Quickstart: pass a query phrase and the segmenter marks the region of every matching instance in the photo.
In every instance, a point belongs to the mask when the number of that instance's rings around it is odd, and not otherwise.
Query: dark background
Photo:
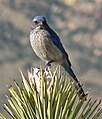
[[[102,98],[102,1],[100,0],[56,0],[58,1],[52,0],[0,0],[0,100],[6,99],[5,98],[5,94],[8,94],[7,87],[8,86],[13,84],[13,79],[16,79],[18,82],[22,79],[18,70],[20,67],[26,76],[27,74],[27,69],[30,69],[31,66],[37,66],[44,65],[44,63],[34,54],[29,42],[29,36],[31,23],[33,16],[39,15],[43,15],[46,16],[49,23],[52,28],[56,30],[60,37],[65,47],[67,52],[69,53],[70,59],[72,63],[72,66],[78,77],[84,85],[84,88],[87,92],[87,90],[91,89],[90,94],[90,96]],[[0,107],[0,112],[4,111],[2,107]],[[6,118],[9,119],[9,117]]]

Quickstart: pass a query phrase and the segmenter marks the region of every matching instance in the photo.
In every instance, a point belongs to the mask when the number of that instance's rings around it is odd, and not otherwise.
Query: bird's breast
[[[38,31],[33,32],[35,31],[31,32],[30,37],[30,39],[31,45],[36,54],[43,60],[47,62],[51,60],[55,61],[56,62],[61,62],[63,58],[63,55],[61,51],[56,47],[52,41],[52,40],[48,32],[47,31],[42,31],[44,30],[37,32]]]

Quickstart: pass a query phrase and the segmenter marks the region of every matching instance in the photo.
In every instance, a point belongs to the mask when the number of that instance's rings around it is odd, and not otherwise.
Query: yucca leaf
[[[90,118],[92,115],[97,109],[101,103],[101,99],[97,105],[96,102],[97,100],[91,105],[91,110],[93,111],[90,111],[88,117],[86,118]],[[96,103],[96,106],[93,105],[95,105]],[[93,110],[92,108],[93,106]]]
[[[40,116],[40,119],[43,119],[43,111],[42,104],[40,96],[38,96],[38,108]]]
[[[97,111],[92,118],[93,119],[97,119],[102,113],[102,109],[98,109]]]
[[[58,99],[57,103],[55,113],[54,119],[57,119],[59,114],[60,106],[61,93],[59,93],[58,97],[57,101]]]
[[[31,105],[30,100],[27,94],[24,90],[22,90],[23,100],[24,98],[23,102],[24,101],[25,110],[27,110],[26,113],[28,114],[29,118],[28,119],[36,118],[36,116],[34,115],[36,115],[32,106]]]
[[[68,117],[69,117],[72,111],[73,106],[75,102],[76,98],[76,96],[78,95],[74,94],[71,100],[70,99],[70,103],[68,100]]]
[[[15,117],[14,113],[5,102],[4,104],[4,109],[9,113],[7,114],[11,114],[9,115],[14,119],[19,119]]]
[[[44,90],[43,103],[43,107],[44,119],[47,119],[47,105],[48,101],[46,100],[48,100],[47,91],[46,81],[44,81]]]
[[[94,103],[91,99],[87,99],[86,103],[85,101],[86,97],[82,98],[82,100],[79,99],[77,95],[78,95],[76,91],[75,92],[74,82],[70,81],[69,80],[67,75],[62,75],[61,72],[56,69],[56,71],[52,73],[49,69],[47,73],[47,70],[45,73],[41,68],[39,69],[36,68],[34,69],[34,67],[31,73],[29,72],[30,76],[27,80],[21,71],[20,72],[22,77],[23,83],[23,89],[15,80],[14,83],[15,85],[18,90],[17,92],[11,85],[8,89],[11,95],[10,97],[8,96],[6,96],[7,99],[9,103],[9,105],[8,106],[5,102],[4,105],[4,107],[6,111],[10,114],[13,119],[96,119],[101,115],[102,111],[101,107],[100,109],[101,101],[102,100],[98,101],[94,101]],[[2,116],[0,113],[1,119],[5,119],[6,118]],[[36,69],[38,70],[34,72],[33,71],[34,70],[35,70]],[[37,86],[37,80],[39,84]],[[37,77],[37,79],[34,78]],[[29,82],[28,80],[29,78]]]
[[[5,116],[0,113],[0,119],[6,119],[6,117],[3,117]]]
[[[51,110],[52,112],[51,107],[52,109],[51,104],[51,92],[49,90],[48,95],[48,109],[47,113],[48,115],[48,119],[52,119],[51,116],[53,117],[52,113]]]
[[[83,114],[85,114],[85,112],[88,107],[91,100],[91,97],[86,103],[84,107],[79,116],[79,119],[83,117]]]
[[[71,113],[69,117],[71,119],[75,119],[75,118],[77,115],[85,100],[85,96],[83,99],[78,101]]]
[[[61,119],[65,119],[65,116],[68,110],[69,105],[68,104],[68,100],[69,102],[68,97],[68,95],[65,103],[63,106],[63,109],[61,113]],[[61,107],[62,107],[62,106],[61,105]]]
[[[18,103],[20,107],[22,107],[21,104],[22,101],[20,96],[11,85],[8,90],[9,90],[9,91],[13,97],[14,99],[15,97],[15,99]]]
[[[22,78],[24,86],[27,91],[28,95],[29,94],[33,93],[33,91],[27,79],[26,79],[21,71],[20,69],[20,71]]]

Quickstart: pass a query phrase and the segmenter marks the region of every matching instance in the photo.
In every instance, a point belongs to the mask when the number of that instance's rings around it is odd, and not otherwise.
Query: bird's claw
[[[44,69],[47,70],[51,69],[51,65],[49,61],[48,63],[45,64]]]

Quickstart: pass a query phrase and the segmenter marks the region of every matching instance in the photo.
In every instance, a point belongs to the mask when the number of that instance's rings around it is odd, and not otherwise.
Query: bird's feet
[[[46,69],[44,70],[48,70],[51,69],[51,63],[54,61],[50,61],[46,63],[44,68]]]

